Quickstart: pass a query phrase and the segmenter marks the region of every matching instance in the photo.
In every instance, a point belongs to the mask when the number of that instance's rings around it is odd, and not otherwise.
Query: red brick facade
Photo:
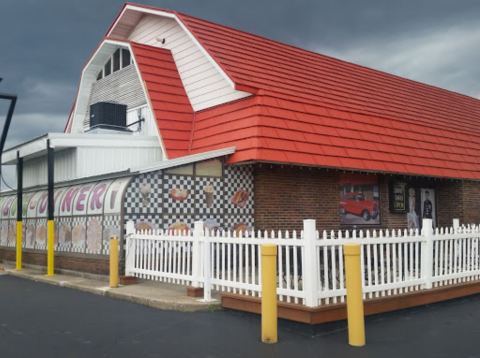
[[[108,275],[109,271],[109,261],[108,257],[97,257],[81,255],[77,255],[73,256],[71,255],[55,254],[55,269],[65,269],[75,271],[86,272],[96,274]],[[27,251],[23,251],[23,263],[46,267],[47,263],[47,255],[46,251],[41,252]],[[15,262],[15,249],[11,248],[0,248],[0,262],[7,261]]]
[[[267,230],[300,230],[302,226],[302,219],[311,218],[316,220],[318,229],[334,229],[349,228],[340,224],[339,205],[340,193],[339,178],[340,172],[298,167],[284,166],[256,165],[254,177],[255,191],[255,223],[256,229]],[[480,182],[475,182],[444,180],[432,180],[424,179],[416,181],[407,179],[416,185],[434,188],[436,196],[437,222],[439,226],[451,226],[453,218],[459,218],[461,223],[480,223]],[[371,227],[382,228],[407,228],[407,218],[405,213],[392,213],[389,208],[389,181],[398,179],[394,176],[379,175],[380,215],[380,225]]]

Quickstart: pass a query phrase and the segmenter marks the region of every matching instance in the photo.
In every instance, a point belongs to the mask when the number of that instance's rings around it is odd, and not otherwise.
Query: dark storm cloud
[[[447,1],[443,0],[413,1],[323,1],[199,0],[157,0],[144,3],[177,10],[295,45],[447,88],[473,96],[480,96],[480,54],[476,49],[480,41],[480,25],[477,21],[480,14],[480,1]],[[1,0],[0,6],[0,77],[4,77],[0,90],[19,93],[19,104],[9,143],[21,141],[48,131],[62,131],[76,91],[81,68],[107,29],[123,2],[115,0],[84,0],[80,1],[50,0]],[[0,115],[4,112],[0,105]]]

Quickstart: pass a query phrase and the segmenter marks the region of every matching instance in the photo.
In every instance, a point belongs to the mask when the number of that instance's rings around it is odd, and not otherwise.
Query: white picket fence
[[[278,248],[278,265],[277,290],[280,301],[303,304],[310,307],[344,302],[346,293],[344,268],[343,245],[349,243],[361,243],[362,284],[365,298],[378,298],[480,279],[479,241],[480,237],[480,226],[459,226],[456,219],[452,228],[432,230],[431,219],[424,219],[422,232],[411,230],[365,230],[317,232],[314,220],[304,220],[304,229],[300,232],[252,232],[236,235],[230,232],[204,232],[202,222],[196,222],[194,232],[134,232],[133,223],[127,223],[125,274],[153,280],[204,288],[204,300],[211,300],[211,290],[254,296],[260,296],[261,259],[260,250],[263,243],[275,244]]]

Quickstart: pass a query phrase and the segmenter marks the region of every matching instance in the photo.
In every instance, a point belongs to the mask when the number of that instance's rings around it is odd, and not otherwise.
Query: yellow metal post
[[[112,236],[110,240],[110,287],[113,288],[117,288],[119,284],[119,242],[117,237],[116,236]]]
[[[21,269],[22,271],[22,244],[23,240],[22,238],[23,232],[23,228],[22,221],[17,221],[16,226],[16,270],[20,271]]]
[[[261,335],[262,342],[267,343],[276,343],[278,340],[278,336],[277,297],[277,280],[276,276],[277,250],[277,246],[272,244],[265,244],[261,246],[262,264],[262,278],[261,319],[262,330]]]
[[[345,244],[344,249],[346,277],[347,301],[348,331],[349,345],[360,347],[365,345],[366,341],[365,336],[365,331],[364,312],[363,299],[361,277],[360,246],[359,244]]]
[[[54,274],[54,220],[48,220],[47,223],[47,275],[49,276],[53,276]]]

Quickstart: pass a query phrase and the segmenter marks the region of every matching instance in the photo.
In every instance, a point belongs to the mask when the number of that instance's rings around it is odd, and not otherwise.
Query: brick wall
[[[478,182],[464,181],[462,184],[463,192],[462,190],[463,204],[463,217],[460,222],[467,223],[465,224],[473,223],[480,224],[480,183]]]
[[[266,230],[300,230],[302,226],[302,219],[311,218],[317,220],[317,229],[338,229],[342,228],[338,211],[340,194],[339,179],[340,174],[338,172],[296,167],[263,165],[255,167],[254,177],[255,191],[255,223],[256,229]],[[471,182],[432,180],[425,179],[416,183],[420,187],[435,187],[437,206],[437,218],[439,226],[450,226],[454,218],[459,218],[462,223],[480,223],[480,182]],[[379,175],[380,215],[380,225],[375,227],[402,229],[407,226],[406,213],[391,213],[389,209],[389,181],[395,176]]]
[[[65,269],[96,274],[101,274],[105,275],[109,274],[109,261],[108,257],[98,257],[75,255],[77,256],[55,255],[54,263],[56,269]],[[47,257],[46,252],[42,252],[24,251],[22,257],[23,262],[27,264],[42,266],[46,267],[47,263]],[[15,249],[11,248],[0,248],[0,262],[4,260],[14,262],[15,260]]]
[[[331,172],[320,172],[316,170],[305,168],[284,168],[277,166],[272,168],[265,166],[255,168],[254,176],[255,222],[256,229],[293,230],[298,230],[302,228],[302,220],[308,218],[317,219],[317,227],[328,229],[338,228],[340,224],[340,218],[338,213],[339,201],[339,193],[338,174]]]
[[[436,186],[437,221],[438,227],[447,227],[451,226],[454,218],[458,218],[462,224],[464,221],[464,214],[465,208],[462,204],[463,196],[463,183],[459,181],[441,181]]]

